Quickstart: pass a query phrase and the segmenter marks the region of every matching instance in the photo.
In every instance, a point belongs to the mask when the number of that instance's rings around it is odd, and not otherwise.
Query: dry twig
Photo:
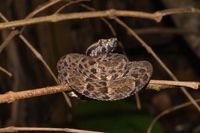
[[[146,28],[136,29],[135,28],[135,32],[138,34],[158,34],[165,35],[170,34],[168,35],[174,34],[189,35],[199,35],[200,33],[200,32],[189,29],[181,29],[166,27],[144,27]]]
[[[54,14],[58,14],[60,12],[65,8],[71,5],[75,4],[86,1],[91,1],[89,0],[73,0],[75,1],[70,1],[62,6],[58,9],[56,11]]]
[[[57,22],[66,20],[79,19],[93,18],[102,17],[106,17],[110,18],[117,17],[134,17],[148,19],[153,20],[157,22],[160,22],[164,16],[172,15],[176,14],[191,13],[200,13],[200,9],[196,8],[171,8],[173,9],[168,9],[159,11],[152,13],[137,11],[118,10],[113,9],[102,11],[85,12],[73,13],[61,14],[57,14],[46,16],[33,18],[27,19],[18,20],[2,23],[0,23],[0,29],[4,29],[13,27],[17,27],[22,26],[34,24],[48,22]]]
[[[93,131],[83,130],[78,129],[66,128],[49,128],[45,127],[47,128],[43,127],[8,127],[4,128],[0,128],[0,132],[4,133],[9,132],[19,132],[23,131],[23,132],[27,131],[25,132],[30,131],[28,132],[32,131],[45,132],[60,132],[75,133],[104,133],[102,132]]]
[[[1,71],[6,74],[10,77],[12,77],[12,73],[11,73],[2,67],[0,65],[0,71]]]
[[[100,17],[100,18],[108,27],[113,35],[113,36],[117,36],[117,34],[111,23],[106,19],[102,17]],[[90,11],[97,11],[95,9],[84,4],[80,4],[80,6]]]

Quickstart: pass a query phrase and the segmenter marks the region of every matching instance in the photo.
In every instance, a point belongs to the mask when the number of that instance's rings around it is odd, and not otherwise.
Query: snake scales
[[[130,96],[144,88],[149,81],[153,71],[152,65],[147,61],[129,61],[127,57],[123,54],[113,53],[113,52],[116,47],[118,42],[116,38],[111,38],[109,39],[101,39],[93,44],[86,50],[86,54],[71,53],[64,56],[59,60],[57,64],[58,74],[58,79],[61,84],[68,84],[75,92],[85,96],[86,97],[98,100],[107,101],[111,101],[116,100],[123,99]]]

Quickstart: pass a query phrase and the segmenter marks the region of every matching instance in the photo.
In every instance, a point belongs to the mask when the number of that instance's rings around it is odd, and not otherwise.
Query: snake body
[[[111,38],[109,39],[101,39],[97,42],[93,44],[86,50],[86,54],[71,53],[64,56],[59,60],[57,64],[58,74],[58,79],[61,84],[69,84],[70,87],[80,94],[92,99],[100,100],[105,101],[111,101],[116,100],[123,99],[130,96],[144,88],[149,81],[153,71],[152,65],[147,61],[129,61],[126,56],[122,54],[114,53],[113,52],[117,45],[117,38]]]

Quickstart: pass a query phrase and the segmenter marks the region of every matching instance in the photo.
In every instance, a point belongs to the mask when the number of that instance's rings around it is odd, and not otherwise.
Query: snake
[[[141,61],[131,61],[123,54],[115,53],[114,51],[118,44],[117,38],[111,38],[107,39],[100,39],[96,42],[89,46],[84,54],[76,53],[70,53],[60,58],[57,63],[58,77],[59,84],[68,84],[72,89],[76,93],[85,97],[92,99],[103,101],[113,101],[123,99],[133,95],[138,92],[147,85],[151,77],[153,72],[153,68],[150,62],[145,60]]]

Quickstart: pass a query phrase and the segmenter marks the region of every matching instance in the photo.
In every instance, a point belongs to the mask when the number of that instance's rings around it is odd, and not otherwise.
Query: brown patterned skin
[[[117,38],[112,38],[108,39],[101,39],[89,46],[86,51],[86,55],[91,56],[99,56],[97,55],[112,53],[115,49],[117,46]]]
[[[70,87],[79,93],[89,98],[105,101],[111,101],[116,100],[123,99],[134,94],[142,89],[149,81],[153,71],[152,65],[147,61],[134,61],[132,62],[128,61],[127,57],[121,54],[113,53],[107,52],[109,53],[103,53],[99,52],[99,47],[96,54],[93,53],[92,55],[87,51],[89,56],[81,54],[71,53],[73,54],[68,54],[64,56],[59,60],[57,64],[58,74],[58,79],[62,85],[68,83]],[[97,42],[95,47],[98,47]],[[117,40],[110,40],[114,42]],[[89,49],[92,47],[90,45]]]

